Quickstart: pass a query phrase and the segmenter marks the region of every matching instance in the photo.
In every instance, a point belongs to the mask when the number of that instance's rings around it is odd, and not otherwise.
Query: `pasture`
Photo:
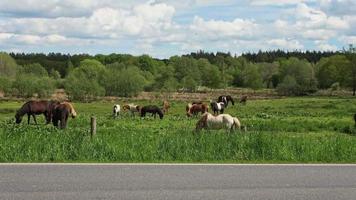
[[[236,104],[225,109],[225,113],[238,117],[243,125],[248,127],[246,132],[240,131],[229,133],[223,130],[217,131],[202,131],[198,134],[194,134],[195,125],[199,118],[186,118],[185,107],[188,102],[170,102],[171,108],[161,121],[158,117],[154,119],[148,115],[146,118],[132,117],[127,113],[123,113],[116,119],[112,119],[112,106],[117,103],[123,105],[121,101],[115,102],[73,103],[79,116],[74,119],[69,119],[68,128],[64,130],[60,130],[50,125],[44,125],[44,116],[37,116],[40,125],[27,125],[24,119],[20,125],[14,125],[14,119],[15,111],[25,102],[6,101],[0,102],[0,162],[206,162],[239,163],[251,162],[256,163],[294,163],[298,162],[309,163],[356,163],[356,132],[352,116],[356,111],[356,98],[297,97],[280,99],[248,101],[246,105]],[[91,139],[89,132],[90,126],[89,122],[92,115],[97,116],[97,135]],[[156,104],[161,105],[159,101],[132,101],[140,105]]]

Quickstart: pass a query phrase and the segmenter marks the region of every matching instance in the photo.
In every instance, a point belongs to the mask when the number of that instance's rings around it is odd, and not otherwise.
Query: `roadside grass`
[[[111,119],[111,109],[114,103],[108,102],[80,103],[74,103],[79,115],[76,119],[70,119],[67,130],[59,130],[50,125],[44,125],[43,115],[38,117],[39,125],[26,125],[27,121],[15,126],[13,119],[14,113],[0,112],[0,162],[181,162],[262,163],[356,163],[356,132],[352,116],[356,109],[356,99],[346,98],[305,97],[268,100],[249,101],[246,105],[238,104],[227,108],[226,112],[239,118],[243,125],[247,126],[247,131],[238,131],[234,133],[230,133],[223,130],[217,131],[203,131],[198,134],[194,132],[195,124],[198,118],[188,119],[185,115],[185,102],[172,102],[172,108],[167,116],[162,120],[147,117],[143,119],[139,117],[132,117],[127,113],[122,114],[118,119]],[[89,122],[92,115],[97,116],[98,134],[91,139],[89,132]],[[0,109],[18,109],[22,102],[0,102]],[[160,102],[139,101],[140,105],[153,104],[160,105]]]

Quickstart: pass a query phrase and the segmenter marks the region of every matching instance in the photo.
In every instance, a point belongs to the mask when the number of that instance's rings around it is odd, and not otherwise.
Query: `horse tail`
[[[204,114],[201,118],[197,123],[196,126],[196,130],[197,132],[201,130],[202,128],[206,128],[207,126],[208,114]]]
[[[233,117],[233,124],[231,128],[232,130],[235,129],[239,129],[240,131],[241,127],[241,124],[239,120],[237,119],[239,118]]]

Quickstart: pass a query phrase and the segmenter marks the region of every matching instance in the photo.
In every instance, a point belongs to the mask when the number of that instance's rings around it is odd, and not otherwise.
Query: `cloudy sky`
[[[351,43],[356,44],[356,0],[178,0],[68,0],[0,0],[0,51],[15,52],[48,52],[104,54],[113,53],[148,54],[154,57],[164,58],[196,51],[200,49],[207,51],[228,51],[234,54],[240,54],[244,52],[275,49],[294,50],[339,50]]]

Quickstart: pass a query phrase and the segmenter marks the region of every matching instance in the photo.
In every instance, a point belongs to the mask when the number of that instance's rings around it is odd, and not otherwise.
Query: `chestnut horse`
[[[60,128],[62,129],[66,128],[67,124],[68,117],[70,116],[73,118],[74,118],[78,115],[77,114],[74,108],[71,103],[65,102],[64,102],[57,105],[55,105],[52,111],[52,122],[55,127],[58,127],[58,121],[60,121]]]
[[[186,109],[187,113],[186,113],[188,117],[197,116],[197,115],[200,111],[202,114],[206,112],[208,112],[208,107],[207,105],[202,103],[203,104],[188,104],[186,107]]]
[[[17,124],[21,123],[22,119],[25,114],[27,114],[28,118],[28,124],[30,124],[30,117],[32,116],[34,120],[35,124],[37,124],[37,121],[35,115],[39,115],[42,114],[44,115],[46,120],[46,124],[50,123],[51,122],[52,112],[52,107],[60,103],[57,101],[47,101],[45,100],[37,101],[32,100],[27,102],[16,112],[15,118]]]
[[[167,114],[170,107],[170,105],[168,101],[164,100],[162,106],[162,110],[164,114]]]

